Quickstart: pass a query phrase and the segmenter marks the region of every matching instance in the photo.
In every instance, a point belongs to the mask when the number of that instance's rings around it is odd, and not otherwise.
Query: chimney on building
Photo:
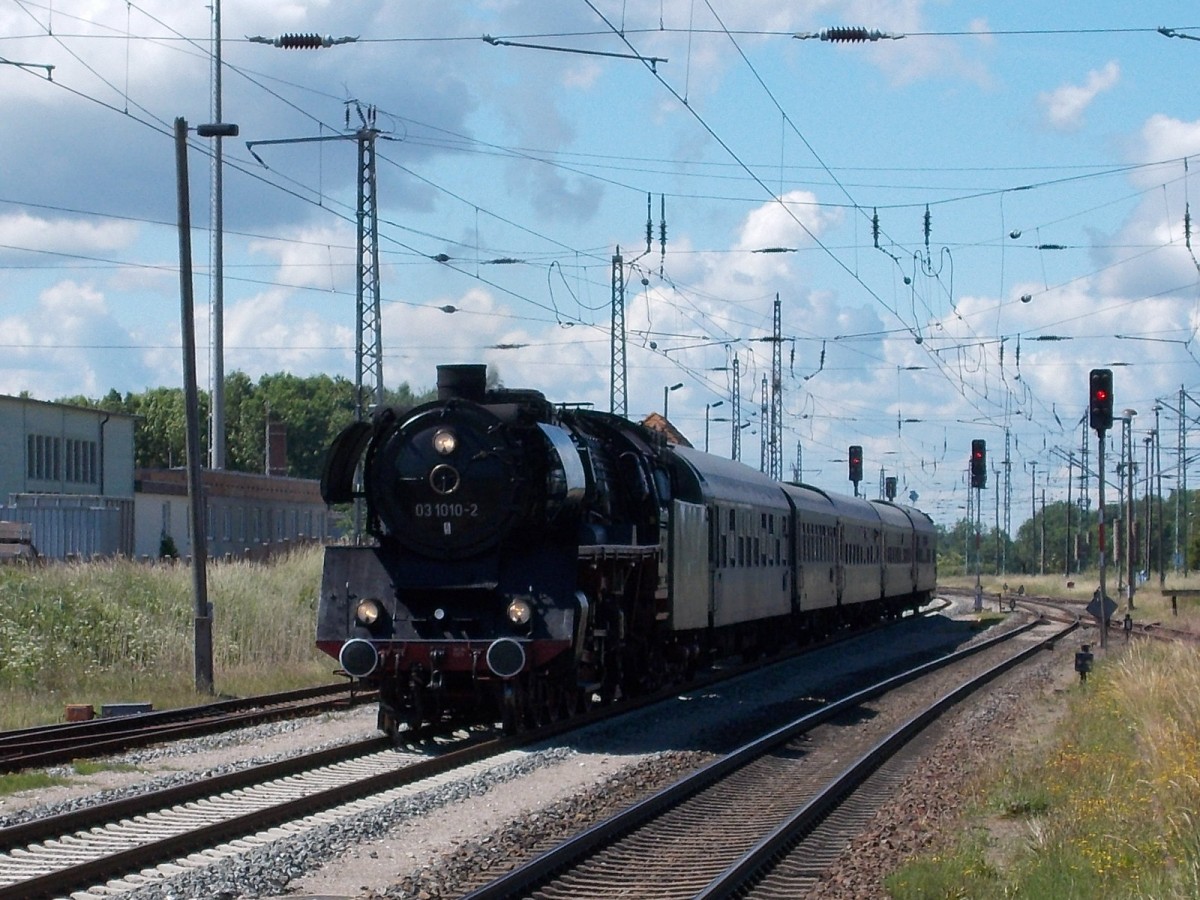
[[[268,419],[266,431],[266,475],[274,477],[282,477],[288,475],[287,452],[287,430],[286,423]]]

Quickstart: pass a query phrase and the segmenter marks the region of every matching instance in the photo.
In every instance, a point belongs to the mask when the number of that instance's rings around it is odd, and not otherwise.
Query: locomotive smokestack
[[[437,367],[437,380],[438,400],[464,399],[480,403],[484,401],[486,390],[486,364],[457,364],[455,365],[441,365]]]

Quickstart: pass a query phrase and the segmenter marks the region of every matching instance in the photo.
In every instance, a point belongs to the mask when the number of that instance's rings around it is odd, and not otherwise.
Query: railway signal
[[[1095,613],[1099,627],[1101,649],[1106,648],[1109,612],[1104,605],[1111,602],[1106,593],[1106,534],[1105,511],[1105,447],[1104,434],[1113,424],[1113,385],[1111,369],[1092,369],[1089,378],[1089,424],[1098,434],[1097,458],[1099,506],[1098,511],[1099,575],[1099,587],[1096,596],[1099,608]]]
[[[1112,373],[1111,369],[1093,369],[1090,373],[1089,414],[1090,426],[1101,436],[1113,425],[1113,396]]]
[[[981,439],[972,440],[970,463],[970,487],[980,489],[986,487],[987,470],[986,465],[986,442]]]
[[[857,490],[857,485],[862,481],[863,475],[863,460],[862,447],[859,445],[850,445],[849,450],[848,462],[849,480],[854,483]]]

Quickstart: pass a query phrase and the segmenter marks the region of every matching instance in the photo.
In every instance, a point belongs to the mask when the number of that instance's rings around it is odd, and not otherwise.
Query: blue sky
[[[626,302],[629,415],[660,411],[669,384],[671,420],[702,447],[708,406],[712,451],[730,452],[731,361],[742,370],[742,459],[759,464],[761,379],[770,373],[773,299],[782,302],[783,469],[831,490],[846,491],[846,446],[863,444],[868,496],[886,473],[945,525],[967,515],[966,463],[972,438],[988,441],[990,475],[982,506],[985,522],[1009,518],[1014,532],[1036,499],[1066,499],[1069,455],[1081,456],[1088,369],[1113,366],[1117,408],[1139,410],[1131,428],[1140,454],[1158,403],[1165,486],[1178,484],[1179,392],[1200,396],[1195,335],[1200,297],[1200,102],[1200,14],[1188,3],[1009,4],[910,2],[466,2],[442,3],[223,2],[224,117],[242,132],[225,143],[225,371],[354,374],[355,142],[245,143],[345,135],[360,106],[376,109],[385,382],[429,388],[439,362],[488,362],[507,385],[542,389],[552,400],[609,406],[610,259],[618,245],[630,266]],[[182,384],[173,120],[212,121],[211,8],[197,2],[0,2],[0,293],[0,392],[48,399]],[[189,156],[202,384],[209,378],[210,141],[194,137]],[[359,38],[318,51],[284,50],[246,39],[294,32]],[[792,36],[850,24],[903,37],[848,44]],[[1119,442],[1109,442],[1107,473],[1115,491]],[[654,238],[646,253],[647,195]]]

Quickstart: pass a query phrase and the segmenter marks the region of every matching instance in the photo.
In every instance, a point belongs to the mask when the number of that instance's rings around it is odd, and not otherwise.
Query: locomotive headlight
[[[529,623],[532,617],[532,608],[528,601],[518,598],[511,600],[507,607],[507,615],[510,621],[516,625],[525,625]]]
[[[381,605],[375,599],[366,599],[359,602],[355,610],[355,618],[358,623],[368,627],[376,623],[379,619],[382,613]]]
[[[441,429],[434,433],[432,440],[434,450],[440,455],[447,456],[453,453],[457,447],[457,440],[456,436],[451,430]]]

